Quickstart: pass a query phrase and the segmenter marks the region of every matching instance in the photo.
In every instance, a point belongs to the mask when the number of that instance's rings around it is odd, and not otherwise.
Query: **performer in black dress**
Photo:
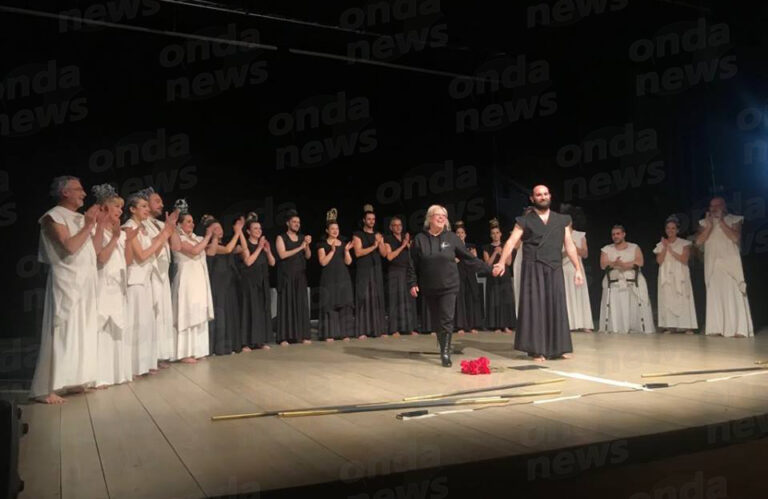
[[[319,294],[319,337],[329,342],[339,339],[346,341],[355,334],[354,297],[350,275],[347,267],[352,263],[351,251],[353,246],[351,241],[346,242],[339,235],[339,226],[337,222],[337,211],[334,207],[326,215],[326,239],[318,243],[317,248],[319,262],[322,267]]]
[[[276,246],[279,259],[277,289],[278,294],[277,315],[277,338],[281,346],[286,346],[290,343],[300,342],[306,344],[310,343],[309,303],[307,294],[306,261],[311,258],[311,236],[300,234],[300,219],[295,210],[290,210],[287,215],[287,232],[276,237]]]
[[[478,328],[482,327],[483,321],[483,303],[482,292],[477,279],[475,270],[467,263],[457,259],[460,278],[460,286],[456,304],[455,327],[461,336],[467,329],[473,334],[478,334]],[[457,221],[454,225],[454,232],[464,244],[466,248],[473,256],[477,257],[476,245],[466,242],[467,233],[463,221]]]
[[[548,188],[541,184],[533,188],[530,198],[535,210],[517,218],[515,227],[505,245],[501,257],[502,262],[512,254],[513,249],[519,240],[523,240],[523,254],[518,326],[515,341],[515,348],[527,353],[539,362],[547,358],[569,358],[572,351],[572,344],[570,335],[562,266],[562,253],[563,247],[575,270],[574,283],[578,287],[584,284],[583,269],[571,236],[571,217],[550,210],[551,197]],[[494,275],[504,274],[504,265],[500,262],[494,266]]]
[[[466,262],[477,272],[491,273],[491,267],[468,251],[461,240],[450,230],[445,207],[434,205],[428,209],[423,232],[416,235],[412,247],[412,259],[408,271],[408,278],[412,296],[416,297],[421,293],[425,299],[433,322],[437,328],[437,334],[443,368],[451,366],[451,342],[453,331],[453,322],[460,279],[456,258]]]
[[[268,343],[273,341],[270,288],[269,277],[269,268],[275,266],[276,261],[267,238],[263,234],[262,227],[255,213],[250,213],[245,223],[245,233],[241,233],[240,241],[242,306],[241,325],[242,329],[243,351],[249,351],[253,348],[270,349]]]
[[[385,315],[385,301],[382,262],[382,257],[386,256],[382,235],[375,231],[376,218],[371,205],[364,206],[363,229],[354,233],[353,238],[354,252],[357,259],[355,285],[355,305],[356,329],[361,339],[371,336],[386,335],[387,327]]]
[[[390,232],[384,239],[384,244],[386,252],[386,258],[389,262],[387,272],[388,324],[388,332],[394,336],[399,336],[401,330],[417,336],[416,300],[411,296],[407,280],[407,269],[410,263],[410,236],[407,232],[403,235],[403,223],[400,217],[392,217],[389,224]]]
[[[488,276],[486,282],[487,289],[486,294],[486,327],[497,333],[502,332],[510,334],[515,326],[514,301],[512,274],[510,270],[512,259],[511,254],[504,262],[505,273],[500,277]],[[498,220],[495,218],[490,221],[490,229],[491,243],[485,246],[483,250],[483,257],[485,262],[492,266],[499,262],[503,248],[501,241],[501,233]]]
[[[241,336],[238,280],[238,271],[234,258],[234,254],[240,252],[237,246],[245,220],[241,216],[233,226],[234,234],[231,240],[224,246],[220,242],[224,235],[221,224],[212,215],[204,215],[201,220],[204,228],[212,227],[212,237],[206,250],[207,262],[214,308],[214,318],[209,325],[209,348],[212,355],[227,355],[240,350],[242,346]]]

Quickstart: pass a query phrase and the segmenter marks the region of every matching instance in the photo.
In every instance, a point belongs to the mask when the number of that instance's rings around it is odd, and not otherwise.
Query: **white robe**
[[[716,220],[713,229],[704,245],[705,281],[707,290],[705,332],[707,335],[718,334],[731,337],[737,335],[752,336],[754,333],[739,249],[739,245],[728,238]],[[724,222],[731,228],[743,220],[743,217],[729,214],[724,217]],[[699,225],[704,226],[706,220],[700,220]]]
[[[637,275],[637,285],[626,280],[634,277],[634,270],[618,271],[620,270],[612,270],[612,278],[619,279],[609,287],[607,275],[603,279],[600,318],[599,326],[601,331],[621,333],[636,332],[653,333],[655,331],[646,280],[640,271]],[[604,246],[601,251],[607,254],[609,260],[614,261],[619,255],[624,263],[634,261],[638,246],[633,243],[627,243],[627,247],[620,251],[612,244]]]
[[[173,325],[173,315],[169,272],[171,263],[171,250],[167,240],[159,254],[153,257],[153,271],[151,277],[152,284],[157,334],[157,358],[175,360],[175,333]],[[164,226],[164,222],[150,218],[143,222],[150,240],[159,235]]]
[[[129,335],[132,340],[131,345],[132,371],[134,375],[146,374],[150,369],[157,369],[157,351],[156,314],[154,308],[153,289],[151,283],[151,274],[153,270],[153,256],[140,263],[135,259],[127,268],[127,313],[132,318],[131,327]],[[140,231],[136,236],[143,250],[152,245],[150,237]],[[131,219],[122,226],[135,228],[139,225]]]
[[[98,370],[97,385],[110,385],[130,381],[132,377],[130,322],[132,318],[127,313],[127,271],[125,259],[126,232],[120,231],[118,242],[109,259],[98,271],[97,301],[98,305]],[[104,245],[108,244],[114,235],[109,229],[104,231]]]
[[[519,302],[520,294],[521,278],[522,260],[523,246],[521,245],[518,249],[516,253],[515,257],[513,261],[513,286],[515,306],[515,312],[517,318],[518,316]]]
[[[594,324],[591,309],[588,287],[586,284],[577,287],[574,283],[575,270],[563,247],[563,268],[569,324],[569,329],[573,330],[582,329],[594,329]],[[586,233],[579,231],[572,231],[572,238],[577,248],[582,248],[584,244]]]
[[[190,257],[181,252],[174,251],[173,255],[176,268],[172,286],[173,310],[174,325],[176,332],[176,340],[175,354],[177,358],[193,357],[198,358],[205,357],[210,353],[209,342],[208,321],[214,320],[214,310],[206,258],[204,251],[194,257]],[[182,234],[181,241],[195,246],[203,239],[199,236]]]
[[[681,256],[685,249],[691,246],[691,242],[685,239],[677,238],[674,243],[669,243],[664,260],[659,267],[658,280],[658,324],[660,328],[698,329],[689,267],[683,264],[669,253],[672,252]],[[660,241],[653,250],[654,255],[663,252],[663,245]]]
[[[95,248],[90,237],[73,255],[65,255],[59,252],[53,241],[41,229],[38,261],[50,265],[46,286],[40,348],[30,391],[30,398],[44,396],[63,388],[94,384],[97,377],[97,322],[96,289],[98,279]],[[84,227],[84,215],[60,206],[55,206],[39,219],[40,224],[46,216],[50,216],[54,223],[66,226],[71,238]]]

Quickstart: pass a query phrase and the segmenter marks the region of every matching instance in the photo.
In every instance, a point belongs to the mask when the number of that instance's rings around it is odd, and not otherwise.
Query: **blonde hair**
[[[424,223],[424,228],[425,230],[429,228],[429,219],[433,216],[439,212],[445,213],[446,218],[445,229],[449,231],[451,230],[450,222],[447,217],[448,216],[447,209],[443,206],[435,204],[430,206],[427,211]]]

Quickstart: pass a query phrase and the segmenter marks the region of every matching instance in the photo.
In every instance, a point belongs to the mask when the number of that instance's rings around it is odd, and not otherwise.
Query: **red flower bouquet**
[[[461,372],[464,374],[476,375],[477,374],[490,374],[489,359],[485,357],[480,357],[473,360],[461,360]]]

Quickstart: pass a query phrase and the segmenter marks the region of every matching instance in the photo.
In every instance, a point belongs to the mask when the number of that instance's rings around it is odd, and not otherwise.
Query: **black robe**
[[[460,282],[459,293],[457,297],[455,320],[455,329],[465,330],[480,329],[483,325],[483,304],[482,289],[477,281],[476,271],[464,261],[459,261],[458,266],[460,278]],[[467,250],[475,248],[473,244],[465,243]]]
[[[492,330],[509,328],[510,329],[515,328],[515,312],[514,291],[512,277],[511,266],[505,265],[505,273],[501,276],[496,277],[489,275],[486,280],[486,324],[487,328]],[[484,252],[492,255],[495,248],[491,243],[483,247]],[[498,256],[492,260],[491,265],[495,265],[498,261]]]
[[[306,262],[304,251],[300,251],[287,259],[279,260],[278,267],[277,290],[278,295],[277,312],[277,341],[300,342],[311,337],[309,318],[310,313],[307,293]],[[278,235],[283,241],[287,252],[302,245],[304,235],[300,233],[297,241],[293,241],[285,234]]]
[[[350,337],[355,335],[354,298],[352,283],[348,269],[344,259],[346,241],[342,241],[342,245],[336,247],[335,252],[330,262],[322,268],[321,272],[319,292],[319,325],[318,334],[321,339]],[[332,247],[325,241],[321,241],[316,247],[325,251],[326,255],[330,253]]]
[[[544,224],[535,211],[523,216],[517,217],[516,222],[523,230],[523,250],[517,332],[515,339],[515,349],[523,351],[535,356],[542,355],[549,358],[554,358],[573,351],[568,319],[562,263],[562,250],[566,226],[571,224],[571,217],[550,211],[548,223]]]
[[[274,341],[274,336],[272,328],[271,303],[271,297],[269,279],[269,264],[266,253],[262,250],[252,265],[246,266],[240,257],[242,302],[241,324],[243,345],[251,347],[259,347]],[[247,240],[249,252],[254,253],[258,246]]]
[[[381,257],[378,248],[365,256],[357,258],[355,285],[355,313],[357,333],[361,335],[374,336],[385,334],[388,329],[385,314],[385,304],[384,283]],[[375,233],[368,233],[364,231],[358,231],[353,234],[362,240],[362,249],[369,248],[375,244]]]
[[[388,263],[387,273],[388,333],[401,332],[409,333],[417,329],[416,299],[411,296],[407,280],[407,271],[410,261],[410,248],[405,247],[397,257]],[[385,237],[385,241],[393,251],[398,249],[401,245],[401,241],[391,234]]]

